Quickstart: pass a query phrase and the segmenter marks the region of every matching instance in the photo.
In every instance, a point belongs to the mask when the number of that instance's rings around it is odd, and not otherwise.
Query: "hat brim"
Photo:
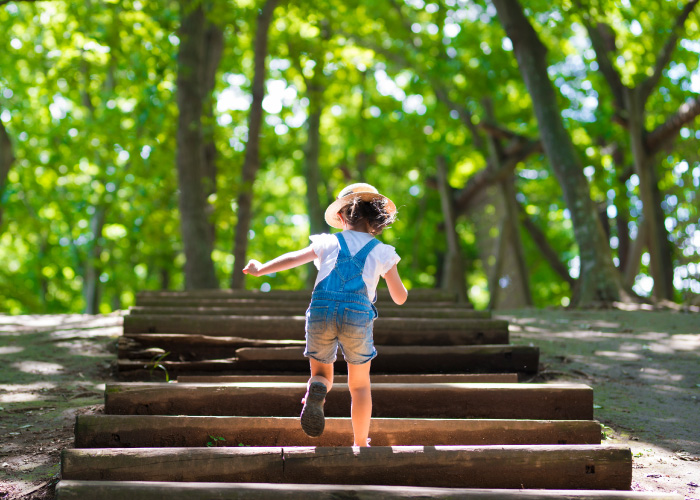
[[[384,204],[384,209],[391,215],[396,214],[396,209],[395,205],[390,199],[383,195],[377,193],[365,192],[358,193],[352,193],[336,200],[327,207],[325,214],[325,221],[332,227],[342,229],[342,222],[337,213],[345,206],[355,199],[359,198],[363,201],[368,201],[381,200]]]

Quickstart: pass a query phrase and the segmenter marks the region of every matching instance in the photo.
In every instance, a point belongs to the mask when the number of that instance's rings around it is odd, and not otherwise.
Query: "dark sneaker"
[[[308,393],[305,399],[304,406],[302,410],[300,420],[302,429],[309,437],[317,437],[322,434],[325,426],[325,420],[323,408],[324,401],[327,393],[327,388],[322,382],[312,382],[309,386]]]

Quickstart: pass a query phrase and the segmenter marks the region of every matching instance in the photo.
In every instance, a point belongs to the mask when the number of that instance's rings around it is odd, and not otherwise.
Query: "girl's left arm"
[[[304,249],[284,254],[270,261],[263,264],[256,260],[250,260],[243,270],[243,273],[255,276],[260,276],[290,269],[310,262],[318,257],[311,246]]]

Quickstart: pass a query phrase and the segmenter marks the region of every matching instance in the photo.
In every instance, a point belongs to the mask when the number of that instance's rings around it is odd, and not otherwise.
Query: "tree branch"
[[[587,19],[584,22],[595,53],[599,68],[610,88],[613,95],[615,107],[620,111],[625,109],[624,102],[624,87],[619,74],[613,65],[607,54],[615,49],[615,34],[611,27],[603,23],[596,23],[595,28]]]
[[[684,125],[694,120],[700,113],[700,95],[681,105],[677,112],[668,117],[664,123],[659,126],[646,136],[645,141],[645,146],[648,152],[652,154],[657,152],[670,137],[678,133]]]
[[[567,266],[560,260],[558,252],[551,246],[544,233],[528,216],[521,204],[518,203],[520,222],[528,232],[533,241],[539,249],[542,255],[552,268],[563,280],[569,284],[573,290],[576,280],[570,276]]]
[[[671,34],[659,53],[652,74],[644,81],[640,85],[640,96],[644,105],[661,78],[663,69],[668,65],[677,44],[680,32],[690,14],[694,9],[700,0],[690,0],[686,5],[676,20],[673,28]]]
[[[526,142],[524,147],[515,154],[510,155],[503,159],[499,169],[495,169],[487,167],[469,178],[465,186],[457,193],[455,201],[455,208],[458,213],[463,213],[467,211],[474,196],[488,186],[500,181],[511,175],[518,164],[526,159],[531,154],[542,151],[542,143],[538,140],[534,140]]]

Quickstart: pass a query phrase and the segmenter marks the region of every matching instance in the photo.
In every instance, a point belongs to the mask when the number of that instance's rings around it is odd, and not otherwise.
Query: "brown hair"
[[[357,197],[341,208],[339,212],[350,225],[366,224],[367,232],[373,235],[379,235],[384,229],[392,224],[396,219],[396,213],[391,214],[385,209],[386,201],[381,199],[366,201]]]

